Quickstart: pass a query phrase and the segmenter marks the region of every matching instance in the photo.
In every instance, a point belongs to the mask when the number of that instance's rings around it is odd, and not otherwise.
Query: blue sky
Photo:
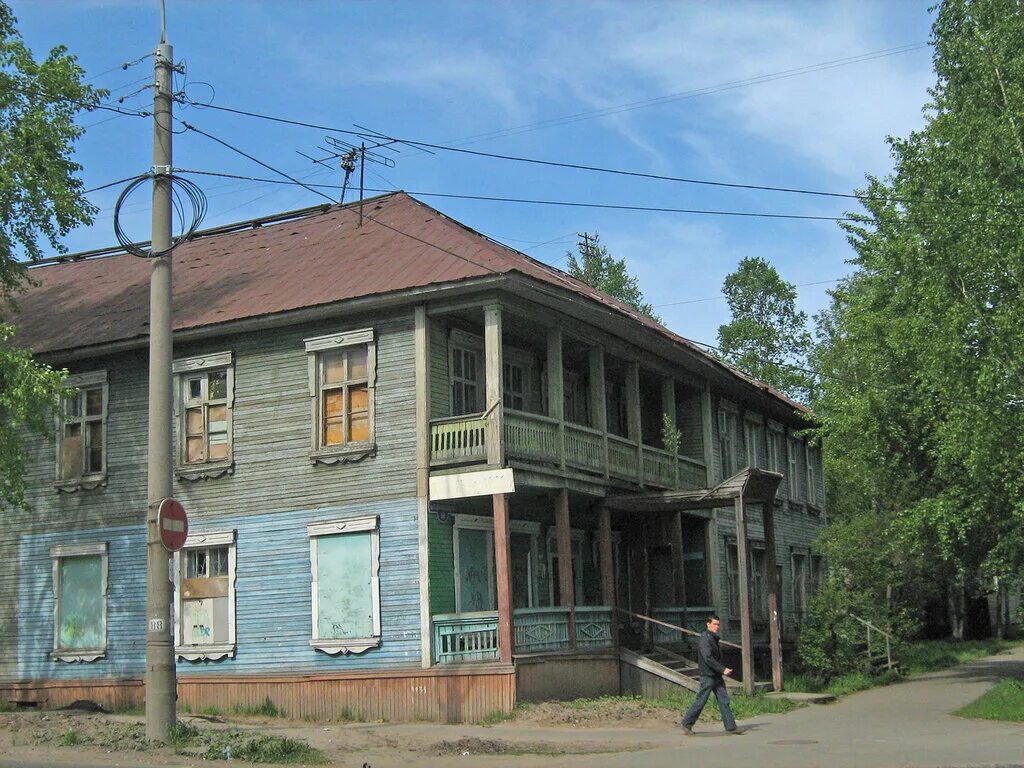
[[[849,192],[862,185],[865,173],[884,175],[892,169],[885,136],[903,136],[923,125],[921,109],[933,80],[930,47],[864,59],[864,54],[927,42],[933,17],[926,2],[585,2],[581,0],[530,2],[167,0],[168,38],[186,67],[185,94],[196,101],[351,130],[356,123],[393,136],[488,152],[713,181]],[[597,232],[615,256],[626,259],[647,298],[672,331],[711,344],[729,309],[719,296],[723,279],[744,256],[763,256],[795,284],[834,280],[849,272],[850,248],[836,223],[561,207],[421,197],[426,202],[483,233],[560,268],[580,232]],[[692,185],[545,167],[407,148],[389,154],[396,166],[367,165],[367,188],[640,206],[836,216],[854,208],[850,200]],[[133,110],[151,105],[152,60],[108,71],[152,52],[159,35],[159,0],[10,0],[24,37],[38,57],[60,43],[77,55],[89,78]],[[178,106],[177,117],[308,183],[341,184],[342,172],[315,165],[297,152],[319,157],[326,131],[281,125],[202,108]],[[148,171],[153,134],[148,119],[97,112],[80,118],[88,128],[76,151],[88,188]],[[319,204],[324,199],[300,187],[194,176],[209,198],[208,226]],[[175,136],[174,166],[268,178],[270,172],[194,131]],[[65,242],[74,252],[113,244],[112,211],[119,187],[89,195],[100,211],[93,226],[73,232]],[[148,191],[140,191],[127,202],[122,225],[133,238],[149,239]],[[829,283],[799,287],[799,307],[813,314],[828,302]],[[807,68],[801,75],[761,78]],[[859,57],[843,66],[815,66]]]

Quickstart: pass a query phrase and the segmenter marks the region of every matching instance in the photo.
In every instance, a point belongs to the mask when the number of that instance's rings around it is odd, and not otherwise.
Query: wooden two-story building
[[[291,716],[475,720],[525,699],[648,690],[679,682],[685,629],[717,610],[731,639],[767,643],[768,593],[778,583],[783,639],[792,638],[822,565],[810,545],[825,522],[820,451],[804,437],[806,410],[607,295],[481,235],[401,192],[347,207],[320,207],[207,231],[174,252],[174,493],[190,513],[189,537],[172,568],[179,702],[192,707],[254,705],[268,697]],[[19,299],[18,341],[45,361],[67,369],[76,394],[65,402],[54,440],[28,439],[28,511],[4,510],[0,552],[0,689],[6,697],[57,705],[85,697],[113,706],[142,700],[145,655],[148,262],[114,251],[85,254],[30,270],[35,284]]]

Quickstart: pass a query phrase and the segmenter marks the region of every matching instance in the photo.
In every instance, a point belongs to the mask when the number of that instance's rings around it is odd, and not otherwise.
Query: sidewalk
[[[582,728],[505,724],[488,727],[472,725],[330,723],[318,725],[276,720],[261,727],[262,732],[302,739],[325,752],[335,766],[390,768],[410,766],[513,766],[520,768],[588,767],[607,768],[677,768],[681,764],[752,768],[857,768],[979,766],[1024,767],[1024,724],[967,720],[949,714],[978,697],[1002,677],[1024,678],[1024,645],[1011,652],[855,694],[832,704],[811,706],[782,715],[768,715],[739,723],[747,732],[742,737],[725,736],[719,724],[700,724],[695,737],[685,737],[679,729],[651,723],[650,727]],[[238,762],[204,761],[154,753],[109,755],[87,750],[41,749],[16,746],[0,756],[0,768],[29,765],[234,766]]]

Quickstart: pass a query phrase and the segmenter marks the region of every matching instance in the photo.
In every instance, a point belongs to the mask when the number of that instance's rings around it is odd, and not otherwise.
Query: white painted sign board
[[[431,500],[440,500],[510,493],[515,491],[513,471],[510,467],[504,469],[476,471],[430,477],[429,490]]]

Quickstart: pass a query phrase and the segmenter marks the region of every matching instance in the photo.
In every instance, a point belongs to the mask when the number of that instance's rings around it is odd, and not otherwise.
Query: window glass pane
[[[369,423],[368,414],[364,412],[361,414],[353,413],[350,418],[350,441],[354,442],[369,441]]]
[[[364,412],[368,411],[368,390],[366,385],[354,385],[349,388],[350,396],[350,407],[352,412]]]
[[[206,577],[208,575],[207,566],[207,551],[202,549],[196,549],[194,550],[187,550],[187,557],[186,578]]]
[[[341,416],[344,412],[343,389],[324,391],[324,413],[325,417],[332,417]]]
[[[343,421],[341,417],[326,419],[324,425],[324,445],[338,445],[343,443]]]
[[[228,572],[228,547],[213,548],[209,552],[209,558],[210,562],[209,569],[211,577],[227,576]]]
[[[459,537],[458,544],[458,575],[460,606],[460,611],[464,612],[492,610],[496,607],[491,600],[492,590],[488,565],[489,561],[489,545],[491,538],[488,531],[459,528],[457,532]]]
[[[81,477],[83,459],[81,429],[81,425],[77,423],[65,425],[61,448],[62,454],[61,475],[63,479]]]
[[[103,401],[103,395],[101,386],[88,389],[85,394],[86,402],[86,414],[92,416],[102,415]]]
[[[220,460],[227,459],[229,454],[228,449],[228,443],[225,435],[211,435],[209,449],[209,458],[212,460]]]
[[[208,398],[211,400],[217,400],[226,399],[227,395],[227,371],[217,371],[209,373],[208,382],[209,391]]]
[[[88,447],[86,472],[100,472],[103,468],[103,423],[98,421],[88,423]]]
[[[81,415],[81,392],[77,392],[65,400],[65,416],[70,419],[77,418]]]
[[[186,435],[202,435],[204,432],[204,424],[202,408],[191,408],[186,411]]]
[[[344,352],[324,352],[321,359],[322,371],[322,383],[330,384],[344,382]]]
[[[210,405],[208,412],[208,425],[211,432],[226,430],[227,416],[227,405]]]
[[[453,352],[453,356],[452,360],[453,364],[453,377],[462,377],[463,373],[463,357],[462,350],[456,349]]]
[[[188,399],[201,399],[202,395],[202,378],[196,378],[188,380]]]
[[[371,573],[371,532],[316,537],[317,557],[318,610],[317,638],[364,638],[373,636],[373,609]]]
[[[367,348],[363,346],[350,348],[347,352],[348,356],[348,379],[351,380],[367,379]]]
[[[100,554],[87,556],[62,558],[60,562],[59,629],[59,647],[63,649],[78,649],[99,648],[104,646],[103,625],[103,601]]]

